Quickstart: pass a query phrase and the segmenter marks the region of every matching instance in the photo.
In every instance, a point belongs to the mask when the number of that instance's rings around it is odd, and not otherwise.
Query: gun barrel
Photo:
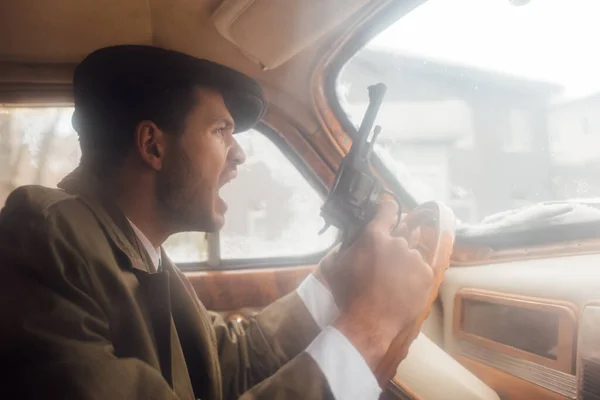
[[[369,105],[365,113],[365,115],[358,130],[358,135],[354,140],[356,141],[356,145],[352,145],[351,152],[360,154],[367,142],[367,140],[375,122],[378,113],[383,101],[387,88],[384,83],[379,83],[368,87],[369,95]]]

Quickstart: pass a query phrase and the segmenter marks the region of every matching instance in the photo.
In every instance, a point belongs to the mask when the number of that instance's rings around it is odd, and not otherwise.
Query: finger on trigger
[[[398,225],[397,227],[393,227],[393,229],[391,233],[393,237],[407,237],[409,232],[408,225],[403,221],[401,221]]]

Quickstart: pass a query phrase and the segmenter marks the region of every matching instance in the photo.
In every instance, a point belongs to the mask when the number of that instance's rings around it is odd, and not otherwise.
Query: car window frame
[[[428,0],[407,0],[403,2],[392,2],[365,20],[338,49],[334,50],[333,56],[323,70],[322,91],[326,102],[344,131],[353,139],[357,137],[358,131],[349,118],[338,98],[336,87],[337,81],[345,66],[357,52],[361,50],[369,41],[419,6],[423,4]],[[397,177],[388,169],[380,158],[373,151],[371,160],[371,164],[376,171],[384,180],[392,191],[397,195],[403,206],[410,210],[415,208],[420,204],[406,189]]]

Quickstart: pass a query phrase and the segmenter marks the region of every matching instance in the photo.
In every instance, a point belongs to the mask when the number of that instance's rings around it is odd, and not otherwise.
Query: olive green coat
[[[149,258],[124,216],[111,201],[99,195],[93,180],[76,171],[60,183],[63,190],[32,186],[19,188],[10,195],[0,216],[0,360],[5,367],[0,377],[0,398],[23,399],[133,400],[142,399],[219,399],[332,398],[327,382],[314,360],[303,351],[318,333],[318,327],[297,295],[292,293],[275,302],[246,324],[226,323],[217,314],[207,311],[199,300],[186,277],[171,263],[163,252],[163,267],[159,273],[148,273]]]

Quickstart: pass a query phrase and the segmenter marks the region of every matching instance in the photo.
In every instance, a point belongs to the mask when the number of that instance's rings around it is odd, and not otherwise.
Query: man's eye
[[[219,135],[224,135],[226,133],[227,129],[226,127],[221,127],[216,129],[216,133],[221,134]]]

